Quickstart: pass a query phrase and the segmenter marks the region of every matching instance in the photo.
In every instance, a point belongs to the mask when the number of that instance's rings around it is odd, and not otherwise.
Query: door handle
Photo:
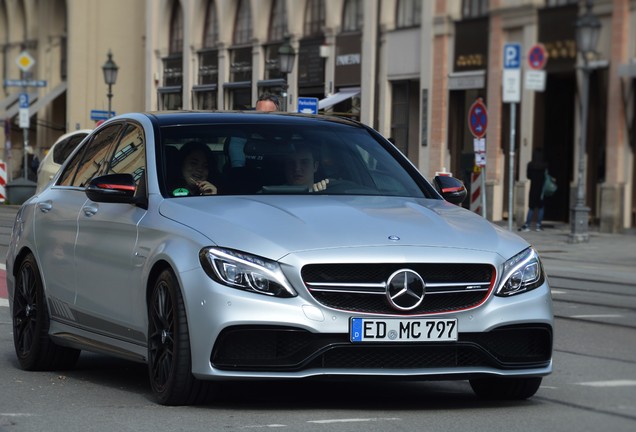
[[[38,202],[37,205],[38,209],[43,213],[45,213],[49,212],[52,208],[52,202],[50,201],[45,201],[41,202]]]
[[[98,206],[96,205],[84,205],[82,209],[85,215],[85,216],[90,217],[96,214],[98,210]]]

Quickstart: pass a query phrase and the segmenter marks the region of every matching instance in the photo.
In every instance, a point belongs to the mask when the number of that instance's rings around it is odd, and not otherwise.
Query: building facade
[[[513,218],[515,225],[522,223],[527,207],[529,185],[524,172],[534,149],[541,148],[560,189],[546,202],[546,220],[569,221],[580,180],[584,185],[586,205],[590,208],[590,222],[605,232],[617,232],[636,225],[636,127],[636,0],[591,0],[591,12],[601,20],[601,32],[595,55],[589,58],[589,121],[581,122],[582,58],[576,47],[576,21],[587,10],[585,0],[114,0],[106,3],[93,0],[0,0],[0,72],[4,85],[0,97],[0,116],[6,125],[0,157],[10,164],[10,176],[19,176],[25,143],[41,156],[57,136],[69,130],[94,127],[98,114],[110,105],[101,69],[110,49],[120,71],[113,87],[112,108],[116,113],[138,110],[191,109],[251,109],[261,92],[280,94],[284,109],[296,112],[298,97],[318,98],[321,113],[351,117],[377,129],[394,142],[427,177],[448,170],[475,189],[475,146],[468,119],[473,103],[480,98],[488,110],[485,165],[480,174],[485,180],[485,215],[492,221]],[[520,100],[513,105],[503,98],[504,45],[517,42],[521,48]],[[525,85],[529,49],[537,44],[544,48],[549,57],[543,69],[543,91]],[[29,128],[19,128],[19,94],[30,94]],[[290,74],[280,70],[279,49],[290,45],[296,55]],[[46,80],[46,87],[15,87],[14,79]],[[26,50],[36,63],[26,72],[15,59]],[[583,155],[579,145],[583,126],[587,139]]]

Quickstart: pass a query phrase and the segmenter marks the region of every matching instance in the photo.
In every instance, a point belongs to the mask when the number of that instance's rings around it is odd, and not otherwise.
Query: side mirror
[[[138,200],[135,196],[137,185],[132,174],[112,174],[100,176],[92,179],[86,187],[85,192],[89,199],[96,202],[113,203],[119,203],[138,204]]]
[[[436,176],[434,179],[434,184],[436,188],[445,200],[457,205],[461,204],[467,196],[467,191],[463,182],[456,178],[449,176]]]

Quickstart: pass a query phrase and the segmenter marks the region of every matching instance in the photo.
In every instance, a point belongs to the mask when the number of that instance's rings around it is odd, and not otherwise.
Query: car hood
[[[159,211],[163,216],[194,229],[209,238],[211,244],[245,251],[272,259],[278,259],[290,253],[331,248],[392,246],[444,247],[495,253],[506,259],[528,247],[528,243],[520,237],[489,222],[476,214],[442,200],[424,199],[412,199],[400,197],[336,196],[331,195],[309,196],[288,195],[284,196],[225,196],[167,199],[161,203]]]

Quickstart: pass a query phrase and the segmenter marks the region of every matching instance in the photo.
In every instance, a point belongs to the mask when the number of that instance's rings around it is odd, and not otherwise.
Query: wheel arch
[[[12,271],[12,275],[14,278],[17,277],[20,267],[25,258],[29,255],[33,255],[35,257],[36,263],[38,262],[36,253],[28,247],[24,246],[20,251],[15,257],[13,264]],[[42,277],[41,271],[38,264],[38,272],[40,272],[40,277],[44,280]]]
[[[173,267],[168,261],[164,260],[159,260],[153,264],[148,276],[146,285],[145,294],[146,305],[148,305],[152,294],[152,290],[157,279],[161,273],[165,270],[170,270],[174,273],[176,278],[176,272]],[[179,288],[181,291],[181,284],[179,284]]]

